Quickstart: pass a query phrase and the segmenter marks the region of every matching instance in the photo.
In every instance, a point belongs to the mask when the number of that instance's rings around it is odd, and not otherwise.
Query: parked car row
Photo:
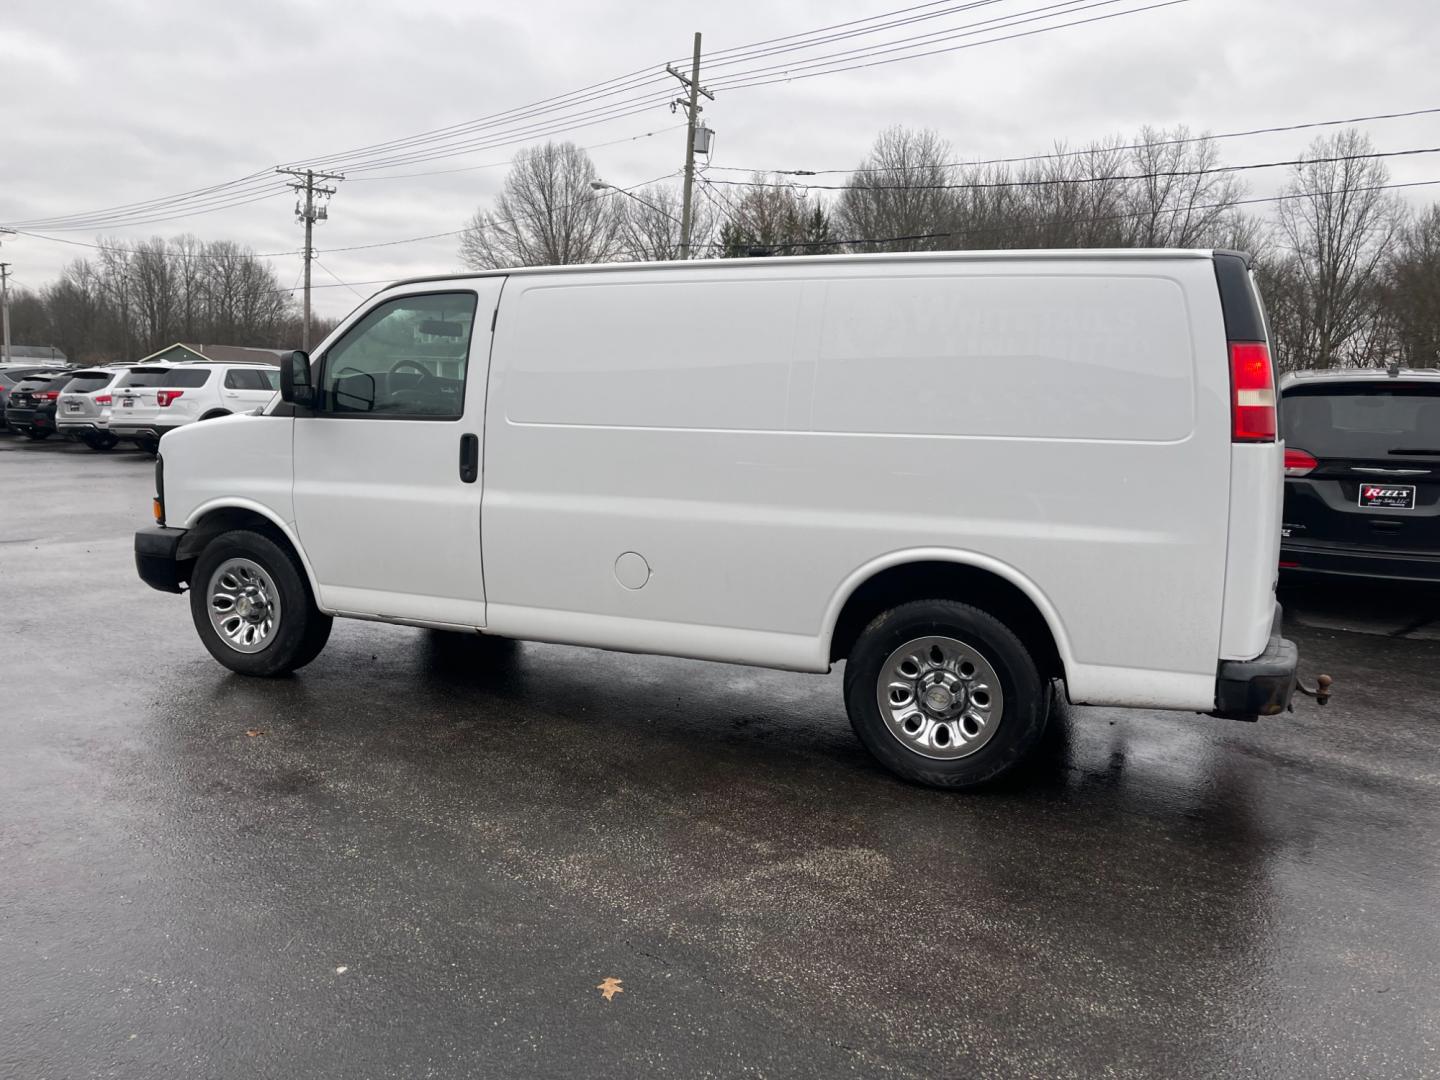
[[[164,433],[197,421],[256,410],[267,404],[280,387],[277,368],[261,363],[205,363],[185,361],[172,364],[112,365],[82,368],[11,365],[0,369],[0,406],[5,430],[38,441],[58,434],[75,439],[97,451],[110,450],[124,440],[154,454]]]

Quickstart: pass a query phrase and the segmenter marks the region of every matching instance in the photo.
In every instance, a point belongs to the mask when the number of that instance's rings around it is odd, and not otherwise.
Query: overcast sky
[[[0,28],[4,97],[0,162],[0,224],[77,213],[220,184],[272,167],[474,120],[689,54],[692,32],[701,30],[707,53],[914,6],[914,0],[819,0],[629,3],[612,0],[429,0],[105,2],[7,0]],[[711,177],[744,177],[717,167],[838,169],[856,164],[879,129],[892,124],[932,127],[950,141],[959,160],[1025,154],[1152,125],[1223,131],[1440,106],[1433,0],[1194,0],[1174,6],[896,64],[720,93],[703,117],[718,132]],[[317,285],[370,281],[457,268],[455,237],[352,251],[333,250],[455,230],[499,188],[506,160],[512,145],[383,171],[470,170],[341,184],[328,220],[316,227]],[[645,112],[562,134],[591,150],[603,179],[625,186],[679,170],[685,151],[680,119],[660,103]],[[97,233],[128,238],[185,233],[246,243],[259,252],[295,251],[301,240],[291,197],[283,193],[258,203],[138,227],[47,231],[45,235],[92,243]],[[40,287],[86,249],[19,235],[2,245],[20,286]],[[974,11],[827,46],[827,53],[1034,9],[1053,0],[1001,0]],[[1440,145],[1440,115],[1364,125],[1381,151]],[[1316,132],[1227,140],[1228,164],[1293,157]],[[1396,181],[1440,179],[1439,153],[1390,161]],[[331,286],[315,292],[318,312],[339,316],[358,302],[351,290]],[[293,253],[270,259],[284,287],[296,281],[301,263]],[[1284,178],[1275,169],[1246,178],[1256,196],[1272,193]],[[1154,0],[1123,0],[1068,19],[1142,6]],[[1410,194],[1414,202],[1440,197],[1439,187]]]

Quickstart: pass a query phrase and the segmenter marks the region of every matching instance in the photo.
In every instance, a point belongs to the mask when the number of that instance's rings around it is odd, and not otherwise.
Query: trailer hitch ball
[[[1317,705],[1326,705],[1330,698],[1330,689],[1333,683],[1333,678],[1327,674],[1322,674],[1317,677],[1315,687],[1312,689],[1306,686],[1302,681],[1297,678],[1296,683],[1296,688],[1299,692],[1315,699]]]

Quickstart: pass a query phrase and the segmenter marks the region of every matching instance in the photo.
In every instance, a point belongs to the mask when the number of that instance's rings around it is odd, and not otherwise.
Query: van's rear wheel
[[[239,529],[214,538],[201,553],[191,578],[190,601],[193,621],[205,647],[221,664],[241,674],[270,677],[290,673],[315,659],[328,639],[333,619],[317,609],[300,564],[294,554],[263,534]]]
[[[864,629],[847,659],[844,682],[847,711],[858,737],[883,764],[906,779],[938,787],[964,788],[990,781],[1020,762],[1040,741],[1047,718],[1047,697],[1035,663],[1018,637],[993,615],[955,601],[933,600],[905,604],[880,615]]]

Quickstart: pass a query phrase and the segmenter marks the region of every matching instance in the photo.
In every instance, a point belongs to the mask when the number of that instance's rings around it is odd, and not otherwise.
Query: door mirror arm
[[[282,361],[280,372],[280,392],[282,401],[298,408],[313,409],[319,404],[319,393],[313,382],[311,362],[307,353],[297,349]]]

